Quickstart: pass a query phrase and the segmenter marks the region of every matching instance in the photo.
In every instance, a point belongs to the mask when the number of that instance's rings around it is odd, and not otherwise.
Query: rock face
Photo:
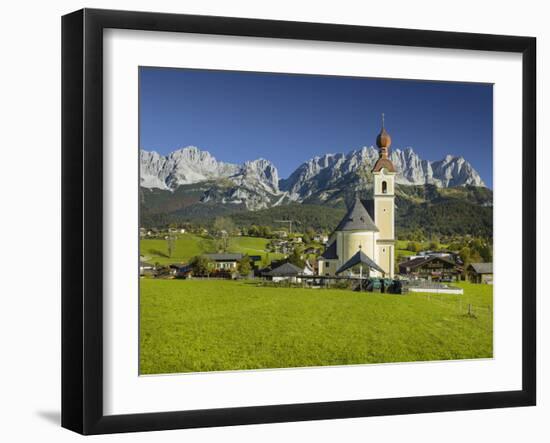
[[[299,166],[287,179],[280,181],[280,189],[287,192],[291,201],[302,201],[315,194],[322,193],[331,189],[339,185],[346,185],[341,181],[355,181],[358,175],[367,174],[368,166],[373,164],[378,155],[377,151],[366,147],[359,150],[352,151],[346,155],[341,153],[335,154],[326,154],[320,157],[315,157]]]
[[[398,173],[396,180],[397,183],[402,184],[418,185],[427,184],[435,184],[433,174],[432,164],[428,160],[423,160],[414,152],[412,148],[407,148],[404,150],[396,150],[391,153],[391,159],[395,166]]]
[[[378,151],[373,147],[365,147],[361,149],[352,151],[347,154],[327,154],[321,157],[315,157],[299,166],[288,178],[280,181],[280,189],[289,193],[290,201],[300,201],[324,190],[327,192],[337,184],[341,187],[347,185],[341,181],[347,177],[350,183],[357,180],[357,174],[364,179],[368,179],[370,169],[378,157]],[[447,155],[443,160],[434,162],[423,160],[416,154],[412,148],[392,150],[390,157],[398,172],[396,182],[403,185],[418,185],[433,184],[439,187],[463,186],[465,185],[486,186],[477,172],[464,158]]]
[[[278,172],[275,166],[267,160],[261,159],[246,162],[242,165],[221,162],[216,160],[209,152],[190,146],[175,151],[164,157],[155,152],[141,151],[140,156],[140,183],[143,188],[156,188],[166,190],[173,190],[180,186],[204,182],[212,183],[202,198],[202,202],[216,201],[227,203],[244,204],[247,209],[255,210],[265,208],[275,203],[280,197]]]
[[[202,151],[195,147],[191,146],[174,151],[165,157],[155,152],[141,151],[140,155],[141,177],[141,186],[151,188],[156,187],[162,189],[173,189],[180,185],[191,184],[230,176],[238,172],[240,166],[227,163],[219,162],[206,151]]]
[[[378,156],[378,151],[373,147],[365,147],[347,153],[327,154],[315,157],[302,164],[286,179],[279,179],[277,169],[269,160],[261,159],[248,161],[241,165],[217,161],[209,152],[191,146],[174,151],[167,156],[162,156],[155,152],[141,151],[140,158],[141,175],[140,180],[141,186],[145,188],[155,188],[174,191],[178,186],[204,182],[210,183],[201,201],[244,205],[249,210],[261,209],[289,202],[301,202],[313,196],[319,200],[324,201],[338,189],[342,189],[348,186],[369,186],[371,168]],[[447,155],[443,160],[431,162],[420,158],[411,148],[393,150],[390,155],[398,172],[396,183],[403,185],[419,185],[432,184],[438,187],[473,186],[486,186],[475,169],[464,158]]]
[[[449,187],[469,185],[476,186],[485,186],[485,184],[477,172],[470,163],[466,161],[463,157],[454,157],[448,154],[443,160],[437,161],[432,163],[433,174],[437,181],[436,184],[441,187]]]
[[[449,187],[470,185],[473,186],[485,186],[485,184],[476,170],[462,157],[456,157],[448,154],[443,160],[431,162],[426,160],[421,160],[419,156],[409,147],[402,151],[398,149],[390,155],[399,173],[396,181],[401,184],[412,184],[416,185],[429,184],[434,184],[439,187]]]

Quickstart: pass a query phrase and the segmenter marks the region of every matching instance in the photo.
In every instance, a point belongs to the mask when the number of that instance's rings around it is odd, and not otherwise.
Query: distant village
[[[366,264],[360,269],[361,261],[333,276],[320,274],[319,263],[326,254],[330,234],[317,233],[312,236],[298,232],[290,233],[285,230],[271,231],[267,249],[263,255],[257,255],[231,251],[207,253],[191,258],[187,263],[175,262],[165,265],[160,265],[143,254],[140,258],[140,276],[145,277],[184,279],[199,278],[242,279],[256,279],[268,282],[283,284],[296,284],[302,286],[343,286],[342,281],[363,279],[369,281],[373,289],[381,289],[381,281],[388,280],[383,272],[378,278],[374,277],[373,269]],[[406,285],[422,287],[421,282],[440,283],[450,283],[462,280],[483,284],[493,284],[493,271],[491,262],[465,263],[458,252],[444,249],[432,250],[418,250],[419,242],[408,242],[410,255],[399,257],[395,264],[396,271],[393,279]],[[169,243],[171,238],[177,238],[178,234],[190,233],[189,228],[171,228],[169,229],[141,229],[140,234],[141,239],[159,239]],[[203,227],[198,232],[194,230],[195,235],[210,238],[217,237]],[[238,236],[247,235],[247,232],[238,231],[234,235]],[[270,254],[276,257],[284,257],[270,259]],[[221,236],[230,234],[221,232]]]
[[[418,292],[462,293],[462,289],[452,286],[453,281],[466,280],[481,284],[493,284],[492,246],[476,240],[466,244],[449,244],[444,247],[436,242],[423,248],[421,243],[415,242],[405,245],[399,243],[395,231],[395,178],[397,171],[388,154],[392,139],[383,124],[376,141],[379,151],[378,159],[372,168],[373,196],[370,200],[363,200],[357,195],[345,214],[332,232],[317,232],[311,228],[301,231],[293,230],[293,220],[275,220],[287,226],[280,230],[273,230],[264,226],[252,226],[246,229],[235,227],[230,220],[219,216],[210,229],[193,225],[171,227],[167,229],[140,229],[141,241],[149,239],[165,240],[169,258],[179,236],[191,233],[195,236],[215,241],[216,252],[201,252],[184,263],[156,264],[145,255],[141,256],[140,275],[149,277],[186,279],[195,278],[255,279],[264,284],[343,288],[358,290],[404,293],[409,291]],[[248,251],[232,249],[231,238],[246,237],[263,239],[262,247]]]

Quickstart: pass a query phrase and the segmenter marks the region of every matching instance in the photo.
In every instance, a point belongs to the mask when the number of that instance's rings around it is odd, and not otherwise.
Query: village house
[[[301,276],[313,276],[314,272],[313,268],[306,260],[305,266],[301,268],[289,262],[272,262],[272,267],[264,269],[261,275],[266,278],[274,282],[288,281],[292,283],[300,283],[302,280]]]
[[[272,239],[270,243],[269,242],[269,246],[273,252],[285,254],[289,254],[292,250],[293,249],[291,245],[288,241],[284,240],[276,239]]]
[[[140,272],[140,276],[145,276],[150,275],[148,276],[154,275],[155,271],[155,265],[148,263],[144,261],[140,261],[140,268],[139,266]]]
[[[216,253],[214,254],[206,254],[204,256],[214,263],[214,269],[220,271],[232,271],[237,269],[237,264],[245,255],[241,253]]]
[[[493,263],[472,263],[468,266],[467,271],[468,279],[473,283],[478,283],[493,284]]]
[[[305,265],[303,271],[302,270],[303,275],[311,276],[315,274],[315,269],[313,265],[308,261],[310,260],[306,260],[305,263]]]
[[[191,265],[187,264],[171,264],[170,266],[171,272],[170,270],[171,275],[175,277],[175,278],[184,279],[190,278],[192,275],[192,269]]]
[[[217,271],[223,271],[232,272],[237,270],[238,261],[242,260],[245,254],[239,253],[215,253],[213,254],[205,254],[205,257],[214,263],[214,269]],[[252,266],[255,267],[262,259],[262,257],[258,255],[252,255],[248,257],[252,263]]]
[[[399,273],[409,277],[437,281],[448,281],[459,280],[463,270],[462,264],[452,259],[452,255],[444,255],[432,254],[434,255],[417,256],[399,263]]]
[[[328,235],[323,235],[325,234],[320,235],[318,234],[314,236],[313,240],[316,242],[324,244],[328,242],[329,238]]]
[[[299,282],[297,277],[301,274],[303,270],[297,266],[291,263],[284,263],[267,272],[263,275],[274,282],[289,281],[293,283]]]
[[[309,247],[305,249],[304,249],[303,253],[307,255],[312,254],[318,255],[321,251],[321,249],[319,248],[313,247]]]
[[[413,255],[406,257],[409,260],[420,258],[425,258],[430,256],[439,257],[443,257],[451,260],[455,262],[460,265],[464,264],[458,253],[451,251],[433,251],[427,250],[429,251],[421,251]]]

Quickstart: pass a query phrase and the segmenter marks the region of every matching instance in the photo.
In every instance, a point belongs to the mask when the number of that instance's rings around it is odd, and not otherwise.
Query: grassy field
[[[230,238],[228,250],[232,252],[239,252],[250,255],[261,255],[263,263],[267,265],[270,261],[282,258],[282,254],[270,252],[266,252],[266,247],[270,240],[263,238],[240,236]]]
[[[342,290],[290,289],[257,286],[252,282],[142,279],[140,305],[140,370],[142,374],[313,366],[479,358],[492,357],[492,286],[461,283],[465,295],[429,295],[423,294],[399,295],[360,293]],[[467,304],[473,305],[473,316],[467,315]]]
[[[205,253],[212,252],[216,252],[215,242],[211,239],[205,238],[191,234],[186,233],[184,234],[178,234],[175,244],[175,249],[171,257],[168,256],[168,249],[167,241],[162,239],[140,239],[140,254],[145,256],[146,261],[153,263],[167,264],[188,261],[191,257]]]
[[[178,234],[175,244],[175,250],[170,258],[168,255],[167,241],[162,239],[140,239],[140,254],[145,257],[145,260],[152,263],[168,264],[182,262],[186,262],[194,256],[203,254],[216,252],[216,244],[214,240],[202,237],[192,234],[184,233],[186,234]],[[231,252],[240,252],[244,254],[255,255],[261,255],[264,261],[282,258],[282,254],[268,253],[264,250],[269,240],[263,238],[247,237],[242,237],[231,237],[228,250]]]

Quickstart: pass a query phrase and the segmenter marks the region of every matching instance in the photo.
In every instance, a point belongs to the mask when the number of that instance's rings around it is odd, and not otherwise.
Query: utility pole
[[[287,223],[289,227],[289,234],[292,234],[292,224],[294,223],[298,223],[297,221],[291,220],[273,220],[277,223]]]

